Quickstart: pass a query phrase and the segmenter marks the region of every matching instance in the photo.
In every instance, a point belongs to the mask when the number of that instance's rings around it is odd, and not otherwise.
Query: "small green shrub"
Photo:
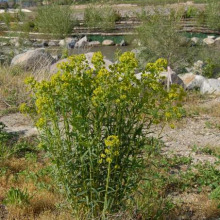
[[[215,30],[220,30],[220,2],[217,0],[209,0],[206,9],[205,14],[206,12],[206,17],[207,23],[209,27]]]
[[[61,6],[53,4],[52,5],[42,6],[38,8],[37,12],[36,21],[36,25],[39,31],[46,33],[52,34],[57,37],[64,37],[71,33],[75,24],[76,24],[76,21],[73,16],[72,13],[71,9],[67,6]]]
[[[27,191],[28,190],[23,191],[17,188],[13,188],[13,187],[7,192],[6,197],[4,200],[4,204],[9,205],[14,205],[18,206],[25,205],[29,204],[30,198],[31,198]]]
[[[219,201],[219,206],[220,204],[220,186],[219,186],[214,190],[212,191],[210,196],[211,198]]]
[[[164,59],[160,59],[155,63],[149,63],[143,73],[141,81],[134,76],[138,63],[133,53],[127,52],[121,55],[117,63],[110,66],[110,71],[105,68],[102,54],[98,51],[92,58],[94,69],[89,68],[85,55],[81,55],[70,57],[68,62],[60,65],[61,71],[53,76],[49,81],[36,82],[33,78],[28,78],[27,83],[32,87],[32,96],[35,102],[34,109],[39,117],[36,124],[40,131],[42,139],[42,146],[49,155],[54,164],[54,174],[59,187],[66,197],[76,214],[83,209],[87,215],[87,219],[102,215],[103,220],[109,214],[121,210],[132,193],[136,190],[143,177],[144,165],[144,150],[147,143],[146,133],[152,124],[175,117],[180,117],[177,105],[183,90],[173,85],[169,93],[159,81],[159,72],[164,70],[167,64]],[[22,105],[21,110],[25,111],[30,110],[27,106]]]
[[[93,6],[91,5],[85,9],[84,16],[85,23],[87,27],[91,28],[110,29],[114,28],[115,26],[115,22],[120,19],[120,16],[112,7],[108,6]]]
[[[187,39],[179,33],[180,28],[180,22],[183,16],[182,11],[176,11],[178,12],[171,11],[170,16],[161,15],[160,11],[156,11],[154,15],[149,16],[143,13],[140,16],[143,22],[144,23],[137,28],[137,38],[140,44],[142,51],[139,56],[147,62],[152,62],[156,60],[161,57],[162,57],[168,60],[168,64],[172,66],[172,68],[179,68],[187,63],[190,59],[189,51],[190,45]]]
[[[189,6],[185,12],[184,15],[185,18],[189,18],[196,17],[198,14],[199,16],[199,12],[200,13],[198,9],[192,6]]]

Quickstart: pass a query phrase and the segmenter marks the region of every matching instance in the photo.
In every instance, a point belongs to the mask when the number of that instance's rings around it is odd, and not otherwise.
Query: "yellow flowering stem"
[[[110,178],[111,166],[111,161],[109,161],[108,164],[108,169],[106,181],[105,197],[104,200],[104,206],[102,214],[102,220],[105,220],[106,218],[105,219],[106,215],[106,211],[108,207],[108,194],[109,182]]]

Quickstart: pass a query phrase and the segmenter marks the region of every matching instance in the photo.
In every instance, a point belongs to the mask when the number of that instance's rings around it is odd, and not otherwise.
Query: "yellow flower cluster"
[[[120,143],[119,140],[118,136],[112,135],[110,136],[108,136],[106,140],[105,138],[105,143],[106,149],[105,147],[104,153],[101,154],[100,157],[99,163],[101,164],[103,161],[104,158],[106,162],[111,163],[113,161],[114,157],[118,157],[119,156],[119,152],[118,147]],[[116,169],[120,166],[118,166],[114,169]]]
[[[37,128],[42,128],[46,123],[46,119],[44,118],[39,118],[35,125],[36,125]]]
[[[92,63],[95,67],[96,69],[97,67],[97,69],[102,67],[104,63],[103,57],[104,58],[101,52],[96,52],[93,56],[91,61]]]
[[[27,113],[29,109],[29,108],[26,103],[22,103],[19,107],[19,111],[23,113]]]
[[[41,113],[48,108],[49,105],[50,107],[51,101],[48,97],[39,97],[36,101],[35,103],[36,107],[38,113]]]
[[[120,144],[118,136],[112,135],[110,136],[108,136],[106,140],[105,138],[105,145],[108,147],[115,147],[119,145]]]
[[[166,59],[163,59],[162,58],[158,59],[155,63],[148,63],[146,66],[146,71],[148,71],[152,73],[158,73],[164,71],[167,67],[168,63]]]
[[[135,54],[131,52],[127,52],[123,53],[119,58],[119,61],[126,66],[123,66],[127,69],[128,68],[130,68],[134,69],[138,67],[138,62],[136,58],[135,59]]]

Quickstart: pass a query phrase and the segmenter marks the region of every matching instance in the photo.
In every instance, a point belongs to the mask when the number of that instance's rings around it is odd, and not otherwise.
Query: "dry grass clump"
[[[220,107],[219,96],[213,95],[203,95],[199,94],[196,92],[191,92],[193,93],[188,93],[185,102],[184,107],[187,113],[187,116],[202,115],[208,115],[214,117],[220,117],[220,113],[219,109]]]
[[[29,202],[20,204],[12,203],[6,204],[7,210],[7,220],[13,220],[38,219],[38,216],[44,213],[43,216],[48,216],[48,219],[56,219],[57,214],[59,217],[59,212],[56,207],[56,203],[57,204],[64,201],[61,196],[53,186],[50,188],[45,188],[40,186],[39,183],[48,186],[51,184],[51,177],[47,172],[42,170],[46,169],[50,165],[47,159],[45,159],[42,153],[37,150],[35,145],[31,147],[31,141],[26,142],[22,143],[21,141],[14,146],[9,146],[8,150],[16,148],[19,143],[21,147],[17,152],[11,156],[9,156],[0,162],[0,205],[4,202],[8,196],[8,192],[12,189],[18,189],[28,194],[29,196]],[[43,219],[42,217],[39,219]]]
[[[211,200],[208,195],[204,193],[200,194],[196,194],[192,193],[190,194],[187,193],[183,194],[178,196],[178,197],[181,201],[178,205],[176,211],[176,212],[173,217],[174,220],[176,215],[177,216],[185,216],[187,220],[188,219],[195,220],[210,219],[214,219],[219,217],[220,215],[220,209],[219,209],[217,201]]]
[[[14,109],[19,106],[22,102],[24,102],[29,99],[28,94],[26,88],[24,84],[24,79],[28,76],[30,76],[30,73],[25,72],[19,68],[17,67],[12,68],[8,67],[1,67],[0,70],[0,108],[3,109]]]
[[[61,200],[61,199],[52,193],[45,190],[40,191],[35,188],[35,190],[33,191],[29,191],[30,194],[34,194],[33,198],[30,200],[30,204],[20,207],[21,206],[16,206],[10,205],[7,207],[8,213],[8,219],[34,219],[38,219],[38,216],[42,214],[43,213],[50,213],[50,217],[51,216],[55,215],[56,203]]]

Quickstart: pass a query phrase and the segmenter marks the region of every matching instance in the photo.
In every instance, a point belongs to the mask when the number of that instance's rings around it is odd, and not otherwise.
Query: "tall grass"
[[[220,2],[217,0],[209,0],[208,3],[207,8],[206,6],[206,10],[205,12],[208,26],[213,29],[216,30],[220,31]]]
[[[52,5],[48,5],[44,6],[38,8],[37,12],[36,21],[36,25],[39,31],[43,32],[44,33],[48,33],[53,35],[56,37],[64,37],[71,33],[75,24],[76,24],[76,19],[75,19],[69,6],[61,6],[53,4]]]

